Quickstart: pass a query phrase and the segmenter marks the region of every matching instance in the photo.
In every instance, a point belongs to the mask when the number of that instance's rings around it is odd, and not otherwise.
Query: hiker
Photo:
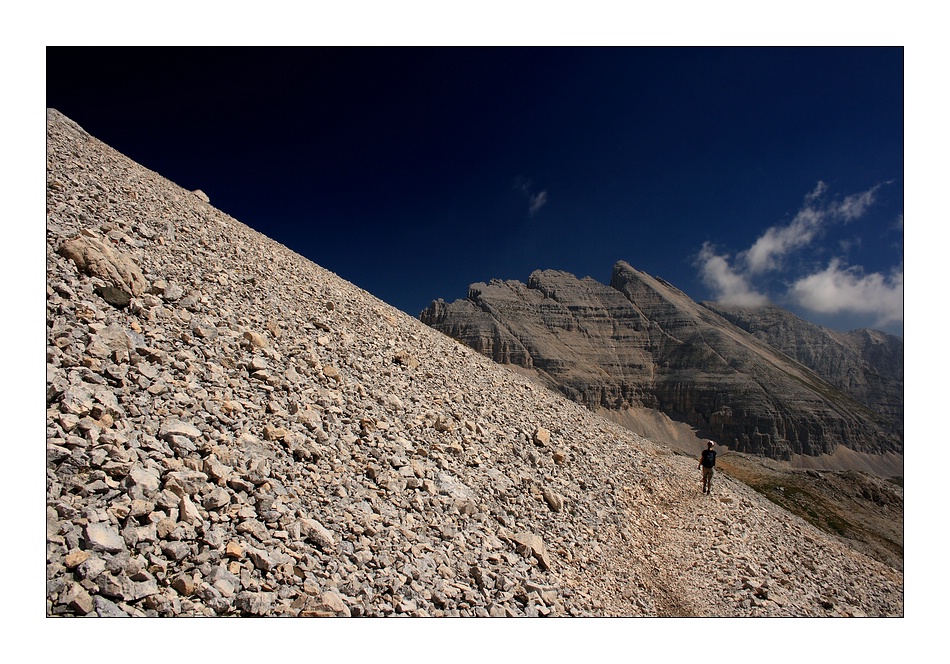
[[[704,494],[711,494],[711,486],[715,467],[716,451],[712,449],[715,444],[712,440],[707,440],[707,449],[702,451],[699,461],[699,467],[702,471],[702,486]]]

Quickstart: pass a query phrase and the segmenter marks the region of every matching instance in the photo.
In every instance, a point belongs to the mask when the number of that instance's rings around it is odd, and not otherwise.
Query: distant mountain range
[[[592,409],[618,412],[646,406],[694,428],[698,436],[712,438],[734,450],[787,461],[794,455],[816,456],[832,454],[841,446],[866,455],[903,455],[903,339],[877,331],[835,332],[807,322],[775,306],[744,308],[696,302],[668,282],[640,272],[621,260],[614,267],[610,285],[555,270],[534,271],[526,283],[496,280],[470,285],[467,298],[448,303],[438,299],[419,315],[422,321],[499,362],[528,369],[548,385]]]

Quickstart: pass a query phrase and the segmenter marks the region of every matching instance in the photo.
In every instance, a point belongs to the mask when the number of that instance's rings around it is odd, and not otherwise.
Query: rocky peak
[[[783,459],[796,455],[832,454],[839,444],[866,454],[902,453],[899,430],[889,424],[890,410],[877,412],[774,347],[764,339],[739,327],[663,280],[640,272],[621,260],[614,266],[610,286],[555,270],[534,271],[526,284],[510,281],[473,284],[466,299],[449,304],[437,301],[420,315],[421,320],[499,362],[532,370],[542,381],[592,409],[622,410],[640,406],[653,408],[696,428],[701,437],[712,437],[736,450]]]

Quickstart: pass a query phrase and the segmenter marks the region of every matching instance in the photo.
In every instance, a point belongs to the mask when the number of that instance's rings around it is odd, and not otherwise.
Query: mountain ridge
[[[466,299],[448,304],[439,299],[420,314],[420,320],[504,364],[517,365],[536,372],[547,384],[593,409],[620,411],[637,407],[653,408],[697,429],[699,437],[711,437],[735,450],[787,460],[796,455],[819,457],[832,454],[840,444],[865,454],[902,454],[902,425],[892,424],[895,413],[902,415],[902,383],[868,371],[892,389],[887,393],[896,403],[886,410],[879,399],[862,402],[817,374],[813,368],[768,343],[768,339],[736,326],[713,307],[695,302],[678,288],[617,261],[609,285],[555,270],[535,270],[525,284],[514,280],[472,283]]]
[[[757,307],[739,307],[704,301],[702,304],[766,343],[813,370],[838,388],[847,392],[865,405],[882,414],[895,425],[895,432],[902,432],[903,416],[903,339],[878,330],[864,328],[841,332],[808,323],[788,311],[772,305]]]

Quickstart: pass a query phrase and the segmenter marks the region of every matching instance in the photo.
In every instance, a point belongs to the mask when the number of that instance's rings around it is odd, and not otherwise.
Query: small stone
[[[179,512],[181,521],[194,525],[202,522],[202,518],[198,509],[190,499],[188,495],[185,495],[181,497],[179,504]]]
[[[85,615],[93,611],[94,607],[94,603],[92,597],[83,587],[76,583],[71,583],[65,593],[61,593],[60,598],[61,602],[80,615]]]
[[[91,556],[76,568],[76,573],[79,578],[86,579],[94,579],[106,570],[106,562],[97,556]]]
[[[80,418],[89,414],[93,408],[94,402],[94,396],[91,388],[81,385],[72,385],[63,394],[60,400],[60,410],[65,414],[75,415]]]
[[[297,412],[296,416],[298,422],[302,424],[312,431],[323,429],[323,417],[321,412],[317,410],[308,407]]]
[[[268,592],[256,592],[242,591],[234,598],[234,605],[238,610],[251,615],[265,615],[270,611],[274,601],[274,593]]]
[[[409,353],[405,351],[398,351],[393,357],[393,362],[407,367],[411,369],[417,368],[420,364],[419,360],[418,360]]]
[[[540,537],[531,533],[523,532],[514,535],[511,539],[519,545],[519,549],[523,555],[533,555],[538,561],[542,568],[546,570],[551,569],[551,562],[543,541]]]
[[[101,523],[93,523],[87,525],[85,530],[86,542],[89,549],[111,553],[116,553],[126,550],[126,545],[124,540],[115,528],[107,524]]]
[[[81,549],[72,551],[66,555],[64,563],[68,569],[74,569],[87,560],[91,555],[90,551],[82,550]]]
[[[94,609],[98,617],[129,617],[129,614],[116,604],[110,600],[100,595],[96,595],[93,599]]]
[[[171,585],[180,595],[187,596],[194,594],[196,587],[196,585],[193,578],[186,574],[182,574],[174,579]]]
[[[266,348],[268,344],[265,338],[259,333],[251,331],[246,331],[243,335],[244,339],[250,342],[250,346],[257,348]]]
[[[264,427],[263,435],[264,440],[284,440],[291,432],[285,428],[268,425]]]
[[[202,506],[207,510],[217,510],[223,508],[231,503],[231,495],[224,487],[216,487],[203,499]]]
[[[546,487],[543,489],[543,498],[553,512],[559,512],[563,509],[564,503],[563,497],[551,489]]]
[[[201,431],[193,425],[176,419],[168,419],[163,422],[159,431],[159,437],[166,439],[171,436],[182,436],[192,440],[200,438],[202,435]]]
[[[96,288],[96,293],[100,295],[107,303],[117,308],[122,309],[127,307],[131,304],[132,294],[125,289],[113,286],[102,286]]]
[[[158,492],[161,487],[161,478],[158,470],[135,465],[131,469],[124,482],[129,489],[133,500],[147,498]]]
[[[204,473],[217,482],[222,483],[226,482],[232,473],[231,468],[220,462],[215,455],[211,455],[204,459],[202,469]]]
[[[316,520],[308,518],[304,518],[300,520],[300,529],[303,537],[325,550],[330,548],[335,544],[335,539],[332,532],[327,529]]]
[[[170,541],[172,542],[167,542],[162,545],[162,553],[168,558],[177,562],[182,560],[190,554],[191,548],[188,543],[181,541]]]
[[[532,436],[532,439],[535,444],[542,447],[546,446],[550,443],[551,437],[550,431],[542,427],[537,427]]]
[[[175,283],[170,283],[165,289],[162,295],[163,299],[167,302],[171,302],[172,303],[180,300],[184,293],[183,287]]]
[[[266,550],[249,547],[247,549],[247,555],[256,568],[267,574],[275,565],[274,559],[270,556]]]

